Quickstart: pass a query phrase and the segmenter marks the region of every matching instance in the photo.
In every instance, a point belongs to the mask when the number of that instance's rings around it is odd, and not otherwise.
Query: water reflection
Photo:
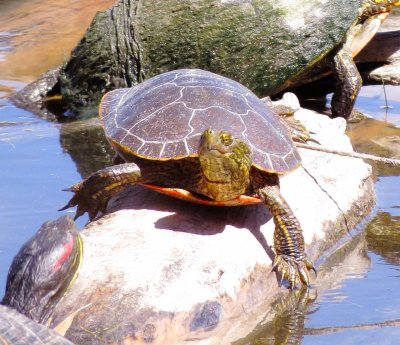
[[[365,254],[371,264],[365,268],[364,274],[350,274],[339,288],[325,290],[315,303],[319,305],[317,313],[311,315],[309,311],[302,344],[352,344],[356,343],[371,344],[383,343],[388,344],[397,344],[400,333],[400,296],[398,292],[400,288],[400,223],[399,194],[400,190],[399,177],[381,177],[377,183],[377,189],[380,209],[366,227],[362,242],[366,243],[357,249]],[[343,269],[343,265],[335,266],[331,266]],[[339,299],[341,303],[336,303]],[[348,262],[347,258],[344,263]]]
[[[0,32],[0,61],[5,61],[5,53],[11,51],[12,47],[10,41],[10,37],[11,39],[14,35],[12,33],[6,32]]]
[[[377,120],[389,123],[396,126],[400,126],[400,89],[398,86],[386,85],[372,85],[368,86],[364,86],[361,90],[357,98],[356,104],[356,108],[363,113]],[[390,108],[385,108],[387,104]]]
[[[259,345],[263,344],[284,345],[296,345],[300,344],[303,337],[306,317],[308,309],[316,299],[316,291],[302,287],[302,288],[287,294],[276,301],[272,312],[274,316],[272,320],[266,322],[262,322],[246,337],[238,341],[232,343],[232,345]]]
[[[361,123],[350,125],[347,133],[351,139],[355,151],[363,153],[369,153],[384,157],[400,159],[400,128],[390,123],[371,118],[363,120]],[[375,174],[378,176],[400,176],[400,167],[392,165],[385,164],[378,162],[367,162],[373,166]]]
[[[75,0],[15,0],[11,1],[0,1],[0,79],[18,80],[26,82],[32,81],[47,70],[60,64],[69,57],[70,52],[79,40],[91,21],[96,10],[103,10],[111,6],[116,1],[112,0],[87,0],[83,1]],[[1,50],[2,43],[4,48]]]
[[[60,142],[64,152],[68,153],[75,163],[79,173],[83,178],[98,170],[111,165],[116,152],[110,147],[110,146],[105,137],[104,132],[97,119],[89,119],[91,120],[76,121],[62,124],[60,130]]]
[[[336,251],[319,269],[319,275],[312,290],[302,289],[287,294],[276,302],[272,312],[267,314],[264,320],[246,337],[237,341],[233,345],[251,345],[272,344],[276,345],[299,344],[374,344],[378,343],[397,344],[400,333],[400,296],[398,292],[400,287],[400,217],[391,215],[387,212],[378,212],[368,225],[365,232],[360,233]]]
[[[356,105],[357,109],[370,117],[358,123],[349,125],[347,132],[356,151],[364,153],[369,153],[386,157],[400,159],[400,87],[396,86],[385,86],[386,92],[381,85],[363,87],[357,100]],[[377,176],[400,176],[400,167],[374,162],[367,162],[372,165]],[[387,98],[387,101],[391,108],[387,109],[382,108],[385,104],[385,93]]]
[[[366,237],[368,244],[368,249],[378,255],[388,263],[394,266],[393,268],[397,273],[393,272],[400,278],[400,216],[394,216],[387,212],[379,212],[377,216],[370,222],[366,228]]]

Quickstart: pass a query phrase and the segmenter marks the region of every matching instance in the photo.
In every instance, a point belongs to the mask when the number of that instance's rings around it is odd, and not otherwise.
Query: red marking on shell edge
[[[189,191],[183,189],[177,188],[170,188],[162,187],[150,184],[141,184],[148,188],[163,194],[179,199],[195,203],[204,205],[217,206],[237,206],[258,204],[262,202],[261,199],[250,196],[245,195],[241,195],[234,199],[225,201],[217,201],[203,198],[194,194]]]
[[[72,252],[74,243],[74,239],[73,236],[69,235],[69,241],[63,245],[62,251],[60,255],[57,259],[52,268],[52,272],[54,273],[58,271],[62,266],[65,262],[70,256]]]

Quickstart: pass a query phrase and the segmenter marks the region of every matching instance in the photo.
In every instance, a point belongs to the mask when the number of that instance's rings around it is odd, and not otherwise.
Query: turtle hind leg
[[[89,220],[93,220],[99,212],[105,212],[109,199],[127,186],[141,182],[141,176],[139,167],[133,163],[126,163],[118,165],[112,166],[98,171],[91,175],[89,177],[65,190],[75,193],[68,203],[58,211],[61,211],[72,207],[77,206],[77,210],[74,219],[76,219],[88,211]]]
[[[312,132],[308,131],[306,127],[298,120],[295,119],[294,116],[289,116],[291,117],[287,117],[283,118],[283,122],[287,127],[291,135],[293,141],[302,143],[313,142],[320,144],[319,142],[311,137],[311,134],[315,134]]]
[[[331,105],[332,117],[340,117],[349,118],[352,113],[353,107],[357,96],[362,86],[362,79],[360,75],[348,48],[344,45],[333,58],[333,72],[335,79],[336,88],[332,98]]]
[[[300,108],[300,104],[296,96],[290,92],[286,92],[280,101],[272,101],[269,96],[262,98],[261,101],[271,108],[273,112],[277,115],[281,121],[286,127],[290,133],[293,140],[297,142],[305,143],[311,141],[319,143],[311,137],[312,132],[308,131],[304,125],[300,121],[295,119],[294,115],[296,111]]]
[[[316,273],[314,266],[307,258],[304,252],[304,239],[301,227],[297,219],[281,194],[278,186],[266,186],[257,192],[269,209],[273,217],[275,225],[274,240],[274,246],[276,254],[273,265],[274,269],[276,269],[283,279],[287,279],[292,290],[295,286],[299,281],[308,287],[310,283],[309,280],[308,271],[312,270]]]

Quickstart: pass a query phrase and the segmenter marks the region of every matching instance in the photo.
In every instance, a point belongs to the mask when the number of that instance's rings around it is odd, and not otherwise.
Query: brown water
[[[69,198],[61,189],[109,163],[111,154],[100,131],[85,123],[78,126],[47,122],[26,111],[17,108],[7,100],[7,96],[47,70],[63,62],[90,22],[95,12],[108,7],[113,1],[22,0],[18,1],[0,0],[0,246],[0,297],[3,292],[7,271],[12,258],[23,244],[40,226],[45,220],[56,218],[61,214],[57,211]],[[377,176],[378,205],[368,224],[364,224],[364,231],[353,231],[347,242],[319,266],[319,277],[312,290],[307,293],[300,290],[277,301],[274,315],[269,315],[246,337],[237,341],[236,345],[283,344],[399,344],[400,333],[400,169],[377,165],[375,169]],[[349,134],[357,150],[400,158],[400,87],[386,87],[386,98],[382,86],[368,86],[363,89],[357,101],[357,108],[372,117],[349,128]],[[82,226],[87,219],[82,218],[77,225]],[[391,108],[385,110],[386,101]]]
[[[0,43],[0,79],[6,79],[30,82],[48,69],[57,66],[68,58],[72,49],[80,39],[90,23],[96,11],[104,10],[113,4],[114,0],[0,0],[0,42],[3,41],[7,48],[2,51]]]

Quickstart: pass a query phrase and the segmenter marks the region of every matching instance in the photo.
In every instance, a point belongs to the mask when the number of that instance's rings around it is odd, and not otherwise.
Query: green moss
[[[385,258],[390,262],[398,263],[400,248],[400,217],[393,216],[386,212],[378,212],[375,218],[370,222],[366,228],[366,238],[369,250],[374,252]]]
[[[114,88],[134,85],[142,80],[163,72],[179,68],[201,68],[221,74],[239,81],[261,96],[277,93],[294,77],[303,72],[323,57],[343,40],[346,32],[356,18],[357,9],[362,0],[332,0],[327,2],[320,0],[303,1],[314,11],[298,14],[299,19],[304,18],[304,22],[291,29],[297,13],[288,22],[287,11],[278,1],[270,0],[234,1],[222,4],[220,0],[121,0],[110,10],[98,14],[61,73],[60,82],[63,96],[73,109],[98,102],[105,92]]]

